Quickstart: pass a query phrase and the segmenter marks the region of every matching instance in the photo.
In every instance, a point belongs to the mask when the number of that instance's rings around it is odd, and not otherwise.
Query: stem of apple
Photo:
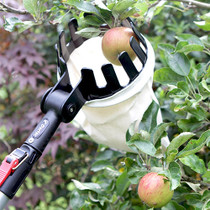
[[[143,163],[144,164],[146,164],[140,153],[138,152],[139,157]]]

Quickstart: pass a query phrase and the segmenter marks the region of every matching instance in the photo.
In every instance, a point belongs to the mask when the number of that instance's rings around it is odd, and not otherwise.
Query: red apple
[[[140,180],[138,188],[138,194],[141,200],[149,206],[151,207],[158,208],[159,208],[165,205],[172,199],[174,191],[171,191],[170,188],[170,183],[166,177],[159,175],[155,172],[151,172],[147,174]]]
[[[131,28],[125,27],[114,27],[116,28],[109,29],[104,35],[102,41],[102,49],[103,53],[107,60],[116,65],[120,65],[120,63],[118,59],[119,54],[125,50],[133,61],[136,56],[136,55],[133,50],[130,46],[130,40],[131,36],[136,37],[134,33]]]

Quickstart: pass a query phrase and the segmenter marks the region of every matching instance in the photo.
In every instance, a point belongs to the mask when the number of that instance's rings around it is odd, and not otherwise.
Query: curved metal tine
[[[55,47],[57,60],[57,73],[58,71],[60,78],[66,71],[68,75],[69,75],[68,73],[68,71],[66,63],[60,55],[59,49],[57,45],[56,43]],[[68,77],[68,79],[65,79],[66,83],[70,84],[69,76]]]
[[[99,89],[96,83],[96,82],[93,71],[90,69],[86,68],[82,68],[81,71],[81,77],[80,86],[80,90],[83,95],[83,97],[87,100],[91,100],[93,95],[98,95]]]
[[[76,33],[78,26],[77,20],[74,18],[72,18],[68,24],[69,29],[71,38],[72,42],[73,40],[74,45],[76,48],[80,46],[85,40],[87,40],[86,38],[79,36],[81,35],[76,34]]]
[[[71,40],[66,46],[68,50],[69,55],[78,47],[83,43],[86,39],[82,37],[77,34],[76,35],[77,27],[78,27],[77,20],[74,18],[73,18],[69,21],[68,26],[70,34]]]
[[[130,43],[131,47],[134,51],[142,63],[144,67],[145,64],[147,59],[147,55],[146,54],[142,49],[140,46],[140,45],[133,36],[132,38],[131,36]]]
[[[119,58],[118,58],[125,70],[127,74],[130,79],[130,81],[134,80],[139,74],[139,73],[132,61],[129,56],[127,52],[123,51],[125,52],[122,52],[119,56]]]
[[[63,73],[61,67],[60,62],[60,58],[59,60],[60,56],[58,55],[60,55],[59,51],[58,46],[59,45],[55,44],[56,55],[57,61],[57,72],[58,72],[60,77],[61,77]]]
[[[130,18],[127,18],[130,23],[131,26],[133,31],[139,40],[143,45],[145,48],[146,50],[147,48],[147,46],[145,40],[138,30],[136,28],[134,24]]]
[[[111,92],[115,92],[120,89],[122,88],[119,82],[113,67],[112,64],[106,64],[101,67],[101,68],[104,76],[107,83],[106,88],[108,88]]]
[[[65,33],[66,32],[62,31],[59,36],[59,43],[60,53],[60,57],[63,57],[64,61],[67,62],[69,58],[69,54],[70,55],[68,50],[66,46]]]

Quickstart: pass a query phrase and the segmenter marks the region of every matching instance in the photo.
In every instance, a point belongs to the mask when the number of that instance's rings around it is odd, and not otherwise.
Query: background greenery
[[[14,199],[10,201],[8,209],[133,209],[150,209],[139,200],[137,193],[137,187],[140,177],[151,171],[156,171],[168,177],[171,182],[171,189],[175,190],[173,198],[163,209],[188,209],[197,210],[210,208],[210,194],[209,190],[210,176],[209,151],[210,134],[209,125],[209,107],[210,78],[209,55],[210,5],[203,1],[198,2],[184,1],[168,1],[126,0],[88,1],[66,0],[61,1],[29,0],[10,1],[0,1],[0,25],[0,118],[0,160],[2,161],[7,154],[22,144],[42,116],[39,107],[40,98],[47,88],[54,85],[56,81],[56,55],[54,47],[58,40],[59,33],[63,30],[68,33],[67,28],[68,21],[73,17],[78,20],[81,35],[88,37],[99,35],[105,33],[99,27],[103,22],[112,27],[117,25],[128,16],[132,18],[140,32],[149,39],[155,51],[156,59],[153,88],[159,101],[164,123],[156,126],[156,117],[158,106],[153,102],[146,112],[138,130],[134,132],[132,124],[126,135],[127,144],[137,153],[123,153],[112,150],[103,145],[97,145],[82,131],[80,131],[71,124],[62,124],[49,144],[43,156],[33,169]],[[171,142],[170,146],[165,150],[160,146],[160,138],[167,134]],[[88,18],[83,13],[92,13],[95,17]]]

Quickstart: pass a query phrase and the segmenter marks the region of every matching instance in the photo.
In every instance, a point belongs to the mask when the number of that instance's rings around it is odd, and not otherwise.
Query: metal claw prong
[[[69,58],[69,53],[67,48],[66,45],[65,33],[66,32],[62,31],[59,36],[59,42],[60,52],[60,56],[64,58],[62,59],[66,60],[64,61],[67,62]]]
[[[133,22],[129,19],[130,24],[133,31],[137,37],[139,41],[140,41],[143,45],[147,50],[147,45],[145,41],[145,40],[141,34],[136,28]]]
[[[131,47],[134,51],[142,63],[143,67],[145,64],[147,59],[147,55],[146,54],[142,49],[140,46],[140,45],[133,36],[132,38],[131,36],[130,43]]]
[[[67,70],[67,65],[63,58],[60,56],[60,51],[57,44],[55,44],[56,55],[57,59],[57,73],[58,71],[60,78]]]
[[[81,35],[76,34],[76,33],[78,26],[77,20],[74,18],[72,18],[69,23],[68,25],[71,38],[71,42],[69,43],[73,42],[74,43],[74,47],[76,48],[80,46],[85,40],[87,40],[86,38],[79,36]]]
[[[81,90],[83,94],[86,99],[86,100],[90,100],[91,99],[91,95],[97,95],[98,93],[99,88],[98,87],[96,83],[95,77],[93,72],[94,71],[88,68],[82,68],[81,71],[81,79],[82,83],[81,88],[83,90]]]
[[[138,75],[139,73],[136,68],[134,64],[130,58],[127,52],[123,51],[125,52],[122,52],[119,56],[119,58],[118,58],[125,70],[127,74],[130,79],[130,81],[134,80]]]
[[[106,64],[101,67],[102,71],[102,72],[107,83],[106,87],[112,92],[119,90],[121,88],[122,88],[119,82],[113,67],[112,64]]]

